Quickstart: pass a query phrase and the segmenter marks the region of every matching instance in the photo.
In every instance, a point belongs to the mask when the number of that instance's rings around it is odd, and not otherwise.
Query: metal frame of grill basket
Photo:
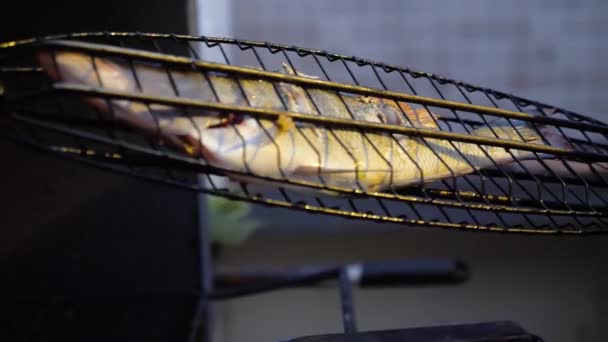
[[[566,233],[587,234],[607,232],[608,203],[603,195],[608,185],[608,178],[602,174],[608,155],[608,125],[588,117],[538,102],[434,75],[354,57],[291,46],[231,39],[164,34],[100,32],[61,35],[0,44],[0,83],[2,91],[2,136],[20,144],[113,171],[182,188],[266,205],[378,222],[391,222],[405,225],[481,231],[556,234]],[[428,143],[441,140],[454,147],[459,143],[473,144],[484,152],[490,146],[503,148],[514,157],[507,167],[494,161],[491,168],[479,168],[471,164],[473,171],[465,175],[401,187],[391,186],[381,191],[370,191],[359,186],[359,177],[353,187],[339,187],[326,184],[320,175],[318,182],[302,181],[285,176],[272,178],[216,167],[200,156],[194,157],[167,147],[158,136],[144,134],[104,117],[92,107],[82,103],[82,97],[95,97],[109,101],[123,99],[150,105],[172,106],[189,118],[193,110],[211,110],[222,114],[237,113],[260,120],[274,121],[286,118],[295,123],[294,130],[301,130],[301,124],[324,128],[331,134],[338,130],[349,131],[370,143],[370,151],[382,154],[369,138],[369,133],[389,136],[423,173],[417,162],[399,142],[399,137],[412,137],[429,148],[441,162],[445,158]],[[51,82],[32,56],[41,47],[54,53],[65,50],[76,51],[94,57],[118,58],[129,63],[134,79],[138,79],[135,63],[155,63],[166,71],[175,96],[152,96],[142,91],[121,91],[72,83]],[[238,79],[266,80],[274,85],[280,83],[296,85],[304,89],[320,115],[289,111],[283,100],[283,110],[222,103],[216,95],[215,102],[182,97],[173,81],[172,72],[184,69],[200,72],[204,76],[219,74]],[[400,110],[408,124],[398,125],[325,116],[307,92],[311,89],[326,90],[338,95],[343,103],[345,96],[359,96],[404,103],[439,115],[434,119],[438,129],[418,127]],[[470,134],[473,127],[489,127],[497,119],[506,119],[516,132],[514,121],[525,122],[537,131],[540,126],[551,126],[573,147],[568,149],[544,144],[532,144],[522,141]],[[228,174],[264,180],[265,186],[250,185],[246,182],[223,182]],[[532,161],[519,160],[511,151],[532,151]],[[297,72],[293,75],[275,72],[283,62]],[[224,59],[218,63],[204,60],[210,52]],[[356,165],[360,162],[336,136]],[[577,172],[582,166],[588,172],[586,177]],[[541,172],[530,172],[532,162]],[[542,158],[545,153],[553,156],[550,160]],[[314,191],[298,192],[294,187]],[[392,163],[383,157],[392,171]]]

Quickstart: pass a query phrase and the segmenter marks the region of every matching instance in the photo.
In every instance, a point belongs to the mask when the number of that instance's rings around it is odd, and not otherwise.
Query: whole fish
[[[275,121],[234,113],[227,115],[205,111],[190,111],[159,104],[148,104],[127,100],[87,98],[88,102],[116,119],[151,135],[158,136],[171,145],[193,156],[202,156],[212,165],[220,168],[266,177],[313,182],[338,187],[374,191],[415,184],[421,184],[470,173],[476,170],[512,162],[513,158],[524,159],[536,158],[532,152],[437,139],[412,137],[404,135],[362,132],[294,122],[286,116]],[[154,63],[135,62],[131,65],[121,58],[92,57],[82,52],[41,50],[38,55],[40,63],[52,79],[118,91],[142,93],[154,96],[181,97],[211,102],[373,122],[417,127],[434,130],[439,129],[435,115],[424,109],[413,109],[406,103],[370,97],[339,96],[336,92],[316,89],[306,89],[293,84],[235,77],[216,73],[170,68]],[[477,128],[470,134],[536,144],[545,144],[543,136],[550,145],[571,148],[564,138],[549,127],[534,129],[521,121],[512,121],[516,128],[505,120],[496,120],[488,127]],[[292,69],[284,65],[280,73],[294,74]],[[240,180],[256,181],[252,178],[231,176]]]

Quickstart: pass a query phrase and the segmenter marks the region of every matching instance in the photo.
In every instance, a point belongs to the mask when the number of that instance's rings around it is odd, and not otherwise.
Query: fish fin
[[[287,83],[279,83],[279,87],[278,87],[280,94],[284,99],[287,105],[289,111],[308,114],[317,114],[314,109],[313,104],[309,101],[305,90],[301,87],[293,84]]]
[[[392,187],[389,185],[380,185],[375,188],[374,187],[374,191],[381,192],[391,192],[396,191],[396,192],[404,195],[408,194],[408,189],[413,188],[417,188],[424,187],[435,182],[449,179],[453,179],[452,174],[453,173],[447,172],[435,175],[426,177],[426,176],[422,179],[418,178],[417,180],[410,183],[406,185],[393,185]],[[462,176],[457,174],[456,177]]]
[[[439,117],[438,115],[429,111],[424,108],[417,109],[412,109],[405,111],[406,116],[416,125],[420,125],[418,127],[439,129],[437,122],[437,120]]]
[[[292,67],[291,69],[291,66],[284,62],[281,63],[281,70],[280,68],[279,72],[289,75],[296,75]]]
[[[384,104],[388,105],[394,108],[399,111],[403,112],[409,121],[407,124],[411,123],[416,127],[439,129],[437,123],[438,115],[429,111],[425,108],[413,108],[408,104],[406,102],[390,100],[383,99]],[[389,121],[389,123],[401,125],[406,124],[401,116],[402,115],[398,115],[394,123]]]
[[[405,102],[400,101],[396,103],[398,104],[397,105],[405,112],[413,110],[415,110]]]
[[[503,132],[508,133],[510,128],[514,138],[520,141],[522,136],[525,142],[533,142],[548,145],[565,149],[572,149],[574,148],[563,134],[555,126],[539,125],[536,130],[530,123],[520,120],[511,120],[513,125],[511,125],[506,118],[501,118],[488,123],[493,127],[500,127],[504,128]],[[513,129],[514,125],[519,132],[519,136]],[[495,136],[488,130],[489,136]]]
[[[484,125],[476,129],[472,133],[473,135],[494,138],[527,142],[542,142],[541,136],[526,122],[519,120],[511,120],[511,124],[506,118],[499,118],[488,123],[488,125]]]
[[[573,151],[573,147],[566,138],[556,127],[543,125],[534,129],[530,123],[520,120],[511,120],[511,124],[506,118],[500,118],[489,123],[490,127],[486,126],[481,127],[473,131],[472,134],[486,137],[495,138],[498,136],[499,139],[519,141],[529,143],[547,145]],[[545,159],[551,159],[556,157],[552,154],[540,153],[532,153],[520,159],[535,159],[538,157]]]
[[[317,76],[308,75],[298,71],[296,74],[296,72],[290,65],[284,62],[282,62],[281,69],[279,72],[289,75],[299,76],[304,77],[315,79],[319,79],[319,77]]]
[[[568,140],[556,127],[552,126],[542,126],[538,128],[542,135],[548,143],[549,145],[565,149],[573,150],[574,147]]]

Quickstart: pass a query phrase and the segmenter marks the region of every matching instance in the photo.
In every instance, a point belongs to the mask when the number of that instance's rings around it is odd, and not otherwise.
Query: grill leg
[[[199,295],[196,312],[193,318],[190,333],[189,342],[211,342],[213,335],[213,321],[211,300],[209,294],[213,293],[213,274],[211,248],[211,240],[207,218],[206,195],[200,193],[198,197],[199,207],[199,223],[198,227],[199,249],[200,250],[199,257],[200,282]],[[199,179],[200,183],[205,180]]]
[[[342,312],[342,316],[345,334],[351,334],[356,332],[356,322],[354,314],[354,309],[352,291],[352,283],[348,273],[348,267],[344,267],[340,270],[339,281],[340,293]]]

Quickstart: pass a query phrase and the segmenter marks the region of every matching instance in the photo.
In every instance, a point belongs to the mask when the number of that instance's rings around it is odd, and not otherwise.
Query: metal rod
[[[253,268],[218,271],[215,276],[215,285],[216,289],[213,294],[213,299],[228,299],[285,288],[318,286],[325,281],[339,278],[341,271],[346,268],[350,282],[355,283],[362,287],[368,287],[389,286],[394,287],[428,285],[449,285],[460,284],[468,279],[468,266],[461,261],[452,259],[423,259],[421,260],[387,260],[349,264],[340,266],[304,266],[285,268]]]
[[[354,310],[354,301],[352,293],[352,281],[351,276],[349,273],[349,265],[341,268],[339,276],[339,285],[342,316],[344,331],[347,334],[352,334],[356,333],[356,320]]]
[[[256,78],[261,78],[279,82],[288,82],[313,88],[345,92],[367,96],[373,96],[437,107],[507,118],[571,128],[579,129],[591,132],[608,133],[608,126],[571,121],[548,116],[542,116],[496,108],[414,95],[384,90],[377,90],[371,88],[284,74],[224,64],[198,61],[183,57],[138,50],[107,46],[102,46],[95,44],[61,40],[44,41],[44,45],[58,47],[77,49],[101,53],[112,54],[175,64],[180,64],[190,67],[195,66],[204,70],[216,71]]]
[[[223,279],[224,285],[232,279],[233,282],[236,278],[241,285],[236,287],[221,290],[217,290],[210,294],[210,298],[216,300],[233,299],[239,297],[262,293],[279,289],[297,286],[316,284],[322,281],[337,278],[340,268],[332,266],[330,267],[311,267],[298,270],[294,270],[280,274],[276,272],[272,272],[266,275],[258,274],[254,276],[245,272],[241,275],[237,273],[230,276],[226,280],[226,276],[218,278],[221,284]]]
[[[336,266],[304,266],[285,268],[251,268],[231,270],[220,270],[215,275],[215,290],[211,297],[218,300],[234,298],[286,288],[318,286],[325,281],[339,278],[341,272],[346,269],[348,273],[349,281],[363,287],[392,286],[392,287],[426,285],[449,285],[460,284],[468,279],[468,267],[462,261],[451,259],[423,260],[387,260],[358,263]]]
[[[451,222],[445,223],[434,221],[426,221],[418,219],[414,220],[411,219],[407,220],[402,217],[390,217],[375,215],[367,213],[362,213],[330,208],[320,208],[299,204],[294,204],[289,201],[272,200],[261,198],[247,198],[248,201],[268,204],[284,206],[288,204],[288,207],[293,208],[302,209],[306,211],[311,211],[320,210],[320,212],[351,217],[357,217],[369,219],[394,222],[400,222],[413,225],[422,225],[426,224],[432,226],[436,224],[447,228],[457,224]],[[518,227],[514,228],[502,228],[491,225],[470,224],[460,223],[459,226],[465,229],[471,229],[495,231],[502,232],[506,231],[528,233],[536,232],[543,233],[582,233],[579,229],[560,228],[559,230],[539,230],[535,228]],[[26,123],[36,125],[61,132],[71,135],[79,136],[75,131],[58,127],[41,122],[39,120],[22,118]],[[108,144],[115,145],[111,140],[101,138],[85,133],[81,133],[91,140]],[[201,172],[213,172],[214,168],[204,165],[199,165]],[[187,158],[172,156],[169,160],[173,162],[178,162],[183,161]],[[167,154],[152,153],[161,159],[165,159],[169,157]],[[234,199],[244,199],[244,196],[233,196]],[[478,203],[479,209],[487,208],[488,207]],[[222,191],[221,196],[232,196]],[[507,207],[517,211],[523,208]],[[135,149],[146,152],[140,146]],[[301,184],[294,182],[290,182],[295,184],[308,186],[308,184]],[[270,177],[270,181],[279,181]],[[369,195],[361,191],[361,195]],[[215,173],[222,174],[221,170]],[[200,191],[204,191],[203,189],[195,188]],[[209,193],[215,193],[212,191],[206,191]],[[468,203],[467,205],[476,205]],[[349,191],[344,192],[349,194]],[[378,193],[373,194],[378,195]]]
[[[19,73],[21,72],[26,73],[39,72],[43,72],[43,69],[39,67],[0,67],[0,73]]]
[[[323,267],[299,271],[298,274],[291,274],[272,281],[266,281],[260,284],[256,284],[221,290],[217,290],[210,294],[210,298],[217,300],[230,299],[262,293],[274,290],[296,286],[301,286],[304,284],[315,284],[321,281],[334,278],[338,275],[339,269],[336,267]]]
[[[256,47],[265,48],[275,51],[286,50],[295,52],[302,57],[310,55],[324,57],[331,62],[340,59],[355,63],[360,66],[368,65],[380,68],[386,73],[397,71],[402,74],[406,73],[415,78],[422,76],[428,77],[443,84],[452,84],[464,88],[469,92],[481,91],[490,94],[496,99],[510,98],[521,106],[532,106],[552,110],[556,112],[565,114],[568,118],[579,121],[584,121],[605,126],[603,122],[574,112],[556,108],[540,101],[535,101],[496,90],[454,80],[438,75],[414,70],[399,66],[341,54],[331,53],[324,50],[305,48],[290,45],[246,40],[238,40],[230,38],[198,36],[183,34],[140,32],[98,32],[78,32],[66,34],[49,35],[43,38],[31,38],[4,42],[0,43],[0,48],[25,47],[35,44],[61,39],[70,39],[104,37],[109,38],[131,38],[136,37],[150,40],[157,39],[166,39],[189,42],[203,42],[209,47],[220,46],[224,44],[233,44],[242,48]]]
[[[478,210],[517,213],[542,214],[560,216],[568,216],[573,215],[597,217],[602,217],[608,215],[604,212],[591,210],[578,210],[535,208],[531,206],[521,206],[515,207],[502,204],[489,204],[469,202],[464,202],[453,200],[446,200],[416,196],[420,191],[413,189],[398,190],[401,193],[367,192],[337,187],[333,187],[305,181],[289,180],[267,177],[257,177],[261,179],[277,183],[285,183],[322,190],[326,190],[357,197],[369,197],[381,199],[397,200],[406,202]],[[89,158],[117,164],[124,164],[135,163],[142,166],[169,165],[173,168],[213,174],[224,175],[225,171],[191,159],[175,155],[160,155],[156,151],[147,157],[148,150],[138,146],[125,145],[143,155],[142,159],[131,155],[128,160],[121,155],[113,154],[109,157],[104,154],[97,153],[93,150],[83,150],[66,147],[59,147],[49,146],[57,151],[55,152],[85,155]],[[79,135],[76,131],[62,128],[45,122],[39,119],[31,118],[26,116],[16,115],[16,119],[25,123],[53,130],[71,135]],[[86,132],[82,132],[84,138],[97,142],[113,146],[119,146],[110,139],[93,136]],[[477,193],[468,193],[461,192],[457,194],[470,199],[477,200],[482,196]],[[496,197],[488,197],[492,200],[499,200],[503,202],[508,202],[510,198]],[[247,173],[235,171],[229,171],[234,174],[252,176]],[[445,191],[437,193],[445,197],[449,192]],[[403,191],[408,192],[413,195],[406,195]],[[426,192],[433,190],[428,188]]]
[[[332,126],[387,133],[400,134],[419,137],[454,141],[522,150],[527,151],[552,154],[561,156],[575,160],[582,159],[589,161],[608,161],[608,155],[589,152],[568,150],[551,146],[479,136],[474,136],[458,133],[385,124],[305,114],[242,106],[236,106],[195,100],[183,98],[163,97],[93,88],[74,84],[61,83],[54,85],[54,89],[64,92],[132,100],[148,103],[156,103],[177,106],[201,108],[224,112],[237,112],[271,120],[276,120],[282,117],[289,117],[296,121],[314,123],[319,125]]]
[[[339,270],[337,266],[312,266],[308,265],[286,268],[248,267],[241,269],[218,270],[215,275],[215,288],[219,290],[236,289],[248,286],[275,284],[276,288],[283,287],[299,287],[316,286],[329,279],[337,278]]]
[[[420,226],[453,230],[476,231],[484,231],[502,233],[506,232],[520,234],[538,234],[559,236],[560,235],[587,235],[604,234],[605,230],[600,227],[593,229],[574,229],[567,227],[561,227],[557,229],[541,229],[522,226],[512,227],[501,227],[493,225],[484,225],[461,223],[452,223],[419,219],[412,219],[402,216],[397,217],[376,215],[345,210],[284,201],[261,197],[257,195],[243,195],[226,191],[214,190],[156,177],[143,173],[135,173],[112,164],[102,164],[79,155],[60,153],[49,148],[20,138],[1,136],[6,139],[20,145],[32,148],[39,151],[51,152],[60,157],[90,165],[154,183],[168,184],[182,189],[218,195],[231,199],[285,208],[312,213],[320,213],[345,217],[365,219],[373,221],[397,223],[412,226]]]
[[[454,200],[454,193],[442,190],[438,192],[428,189],[426,191],[439,197],[452,198],[452,200],[443,200],[435,198],[428,198],[417,196],[380,193],[353,192],[352,190],[318,185],[310,182],[290,181],[286,183],[323,190],[328,190],[346,194],[356,197],[361,196],[423,204],[430,204],[449,207],[489,211],[496,211],[512,213],[546,214],[546,215],[565,216],[573,215],[599,217],[607,216],[605,212],[590,210],[581,210],[540,209],[529,206],[514,207],[501,204],[488,204],[469,202],[462,202]],[[139,157],[134,155],[127,158],[119,154],[111,153],[112,154],[98,153],[94,150],[85,150],[67,147],[49,146],[55,152],[81,155],[94,160],[129,165],[135,164],[141,166],[169,165],[173,168],[221,175],[225,173],[221,170],[206,164],[201,164],[182,157],[170,155],[158,155],[146,156],[146,151],[139,147],[135,150],[143,156]],[[457,195],[470,200],[478,200],[480,195],[476,193],[460,192]],[[53,126],[41,126],[71,135],[76,135],[75,131]],[[44,124],[37,120],[18,116],[18,120],[37,126]],[[112,141],[98,137],[84,136],[90,140],[116,146]],[[506,198],[489,196],[487,201],[507,202],[512,199]],[[278,183],[285,183],[286,181],[280,179],[261,177],[262,179]],[[414,189],[407,189],[412,194],[417,195],[418,191]],[[532,205],[534,202],[528,201],[527,204]],[[237,174],[246,174],[239,172],[233,172]],[[552,202],[545,202],[546,205]]]
[[[196,194],[198,200],[197,221],[197,228],[199,259],[200,288],[197,308],[192,322],[191,333],[189,339],[190,342],[194,342],[199,341],[208,342],[212,341],[213,333],[213,317],[211,301],[209,296],[213,291],[213,275],[214,273],[211,252],[211,241],[206,209],[206,194]],[[198,179],[199,182],[203,182],[203,179]]]

